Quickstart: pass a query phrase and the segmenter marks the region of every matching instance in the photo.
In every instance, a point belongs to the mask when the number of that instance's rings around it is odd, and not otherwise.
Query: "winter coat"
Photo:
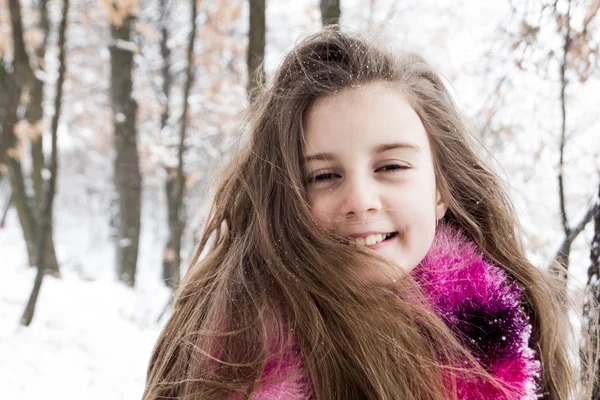
[[[450,227],[440,225],[432,246],[425,258],[411,274],[419,282],[438,315],[466,341],[465,345],[470,348],[474,355],[492,376],[521,394],[507,398],[496,388],[488,384],[470,381],[457,383],[459,398],[465,400],[485,399],[506,400],[522,400],[537,399],[540,364],[535,358],[535,352],[530,346],[531,327],[528,316],[520,304],[521,290],[516,283],[509,280],[505,271],[486,260],[478,249],[460,233]],[[251,400],[287,400],[306,399],[310,387],[309,380],[303,369],[301,356],[289,353],[283,361],[268,363]]]

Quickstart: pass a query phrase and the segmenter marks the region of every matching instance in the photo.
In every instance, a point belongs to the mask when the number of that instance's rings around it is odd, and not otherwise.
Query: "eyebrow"
[[[373,152],[377,154],[385,152],[394,149],[406,149],[410,150],[414,152],[420,152],[421,150],[419,146],[413,144],[401,142],[397,142],[393,143],[387,143],[379,145],[374,148]],[[330,161],[336,157],[333,153],[318,153],[311,155],[307,156],[302,159],[302,163],[304,164],[309,162],[318,160],[323,161]]]

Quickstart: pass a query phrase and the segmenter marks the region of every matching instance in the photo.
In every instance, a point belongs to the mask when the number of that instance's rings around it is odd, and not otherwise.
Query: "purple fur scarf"
[[[459,398],[463,400],[489,399],[502,400],[528,400],[537,398],[540,366],[529,343],[532,328],[528,321],[528,317],[520,304],[521,291],[517,284],[509,281],[505,272],[485,259],[473,243],[469,242],[463,235],[447,226],[440,225],[432,246],[422,263],[411,273],[422,286],[434,309],[447,324],[454,329],[489,373],[514,395],[507,396],[494,386],[476,381],[458,381],[457,388]],[[308,378],[303,371],[301,356],[290,354],[283,360],[269,363],[266,367],[256,390],[252,396],[253,400],[284,400],[305,399],[309,388]]]

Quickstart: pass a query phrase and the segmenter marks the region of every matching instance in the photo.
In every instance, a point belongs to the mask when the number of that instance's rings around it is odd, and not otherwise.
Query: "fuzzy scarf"
[[[440,225],[430,251],[412,274],[424,291],[438,315],[453,329],[482,365],[493,376],[512,394],[508,396],[496,387],[474,380],[456,382],[460,400],[492,399],[499,400],[528,400],[537,398],[540,363],[535,358],[535,351],[528,345],[532,329],[527,315],[520,304],[521,290],[516,283],[509,280],[506,272],[485,259],[478,249],[459,232],[445,225]],[[307,378],[302,371],[302,361],[299,355],[290,354],[284,360],[268,363],[252,397],[255,400],[284,400],[305,399],[307,392]]]

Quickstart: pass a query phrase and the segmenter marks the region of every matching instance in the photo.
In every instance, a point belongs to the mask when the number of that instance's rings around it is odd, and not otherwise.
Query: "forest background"
[[[244,132],[243,112],[261,85],[268,83],[283,55],[304,37],[326,24],[339,22],[343,29],[372,32],[401,50],[418,52],[443,74],[474,131],[490,150],[485,156],[504,179],[512,195],[524,228],[524,243],[533,262],[558,274],[556,261],[568,265],[569,293],[579,301],[584,323],[593,314],[582,300],[585,289],[598,298],[600,244],[600,151],[599,0],[465,0],[461,2],[425,0],[131,0],[0,0],[0,394],[3,398],[120,399],[141,398],[151,348],[169,314],[169,301],[201,232],[219,170]]]

